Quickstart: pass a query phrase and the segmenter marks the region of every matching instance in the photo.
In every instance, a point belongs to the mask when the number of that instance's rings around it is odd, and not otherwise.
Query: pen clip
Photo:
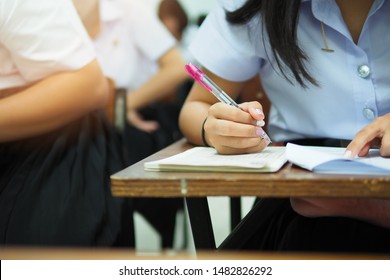
[[[209,91],[212,92],[212,88],[211,88],[206,84],[202,81],[203,76],[205,76],[205,74],[197,67],[191,63],[189,63],[185,65],[185,69],[190,76],[196,81],[199,83]]]

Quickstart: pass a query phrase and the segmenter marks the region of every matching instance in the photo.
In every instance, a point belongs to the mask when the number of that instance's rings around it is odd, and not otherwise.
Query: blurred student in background
[[[6,245],[83,246],[104,246],[123,245],[130,246],[134,245],[131,211],[126,202],[112,197],[109,184],[109,175],[123,168],[123,159],[117,148],[116,139],[101,109],[107,100],[107,83],[97,61],[93,47],[71,2],[66,0],[40,0],[38,9],[34,0],[0,0],[0,7],[0,203],[0,244]]]
[[[179,48],[186,62],[192,62],[193,58],[187,49],[189,44],[191,34],[194,30],[194,26],[190,23],[187,15],[184,9],[181,5],[177,0],[163,0],[159,3],[158,10],[158,16],[161,21],[176,39],[179,43]]]
[[[188,47],[193,37],[196,33],[199,27],[202,22],[203,17],[200,16],[198,20],[195,24],[190,21],[188,16],[185,10],[178,0],[161,0],[158,6],[157,13],[160,20],[177,40],[179,43],[179,48],[182,55],[186,63],[192,62],[196,64],[196,60],[189,51]],[[193,80],[189,76],[186,81],[181,84],[179,88],[175,89],[176,93],[173,94],[177,96],[178,103],[180,107],[181,107],[191,88],[193,84]]]
[[[184,68],[184,61],[178,47],[178,43],[149,7],[141,1],[133,0],[72,0],[94,44],[98,59],[106,76],[114,80],[117,88],[125,88],[127,92],[127,120],[128,124],[125,130],[124,142],[129,165],[134,163],[161,149],[182,137],[178,126],[178,116],[180,108],[176,105],[174,93],[176,88],[187,78]],[[137,199],[135,203],[136,210],[142,213],[160,232],[166,230],[172,233],[168,234],[170,239],[173,232],[176,210],[182,202],[159,199]]]
[[[188,17],[185,11],[181,5],[177,0],[161,0],[158,9],[158,16],[163,23],[172,34],[179,42],[182,40],[183,34],[189,22]]]
[[[177,47],[177,42],[174,38],[148,7],[140,1],[132,0],[73,0],[81,18],[94,44],[99,61],[106,76],[114,80],[117,88],[126,88],[128,92],[127,99],[127,121],[130,126],[127,137],[130,162],[135,162],[164,147],[167,143],[156,135],[166,130],[164,120],[158,118],[157,108],[163,106],[158,102],[169,97],[173,90],[187,77],[183,70],[184,61]]]

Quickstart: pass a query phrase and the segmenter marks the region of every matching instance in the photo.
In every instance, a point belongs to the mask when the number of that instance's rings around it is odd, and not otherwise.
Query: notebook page
[[[321,147],[314,147],[302,146],[290,143],[287,143],[286,148],[286,154],[287,160],[293,163],[306,169],[311,170],[316,166],[324,163],[328,161],[339,159],[343,159],[343,154],[346,148]]]
[[[356,173],[363,172],[366,165],[374,168],[367,168],[367,174],[376,168],[381,169],[382,174],[384,170],[389,170],[390,174],[390,158],[381,157],[378,149],[371,149],[366,157],[357,157],[353,159],[349,159],[344,157],[345,148],[328,147],[324,147],[302,146],[288,143],[286,149],[286,156],[289,161],[308,170],[313,170],[317,167],[323,167],[330,168],[335,170],[338,169],[340,173],[346,172],[350,173],[356,169]]]
[[[155,169],[162,165],[176,166],[186,166],[209,167],[228,167],[251,168],[259,169],[264,167],[271,168],[279,168],[286,162],[285,155],[285,147],[268,147],[263,151],[258,153],[234,155],[224,155],[218,154],[214,148],[208,147],[195,147],[184,152],[168,158],[151,162],[146,162],[144,166],[147,169]]]

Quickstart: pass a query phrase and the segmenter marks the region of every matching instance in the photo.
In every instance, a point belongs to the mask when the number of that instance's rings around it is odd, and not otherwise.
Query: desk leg
[[[189,217],[196,250],[197,249],[216,249],[215,240],[211,220],[208,202],[206,196],[201,198],[186,198],[186,203]]]

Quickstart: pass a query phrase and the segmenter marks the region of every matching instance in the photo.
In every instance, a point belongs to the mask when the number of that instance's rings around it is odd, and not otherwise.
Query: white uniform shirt
[[[122,87],[134,90],[146,82],[158,69],[158,59],[177,43],[174,38],[151,10],[144,6],[143,2],[138,0],[100,0],[101,26],[101,32],[94,41],[98,59],[106,76],[112,78],[116,83],[116,87]]]
[[[78,69],[84,66],[95,58],[95,52],[87,34],[71,2],[67,0],[0,0],[0,89],[3,89],[27,85],[58,72]]]
[[[209,70],[223,78],[234,81],[243,81],[259,73],[262,79],[264,88],[272,103],[271,113],[268,117],[270,137],[275,141],[283,141],[291,139],[323,137],[341,139],[352,139],[356,132],[379,116],[390,112],[390,1],[382,0],[375,0],[362,31],[358,43],[354,43],[335,1],[323,0],[302,0],[298,27],[298,39],[300,46],[310,59],[308,70],[321,86],[317,87],[308,84],[309,88],[305,90],[296,83],[292,85],[276,72],[277,66],[269,48],[265,50],[262,40],[261,22],[257,16],[244,26],[231,26],[226,22],[224,9],[234,10],[243,4],[243,0],[220,0],[201,27],[193,41],[190,48],[196,59]],[[328,45],[336,52],[330,53],[321,50],[324,46],[321,30],[321,20],[324,24]]]

